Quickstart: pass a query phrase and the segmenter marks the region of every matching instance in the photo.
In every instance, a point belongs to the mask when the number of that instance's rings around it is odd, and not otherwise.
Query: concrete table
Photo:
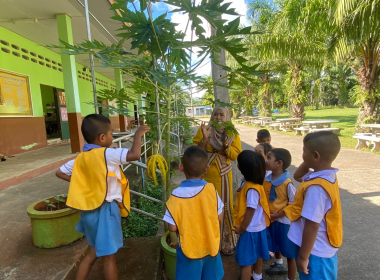
[[[260,117],[257,119],[261,121],[261,126],[265,126],[272,123],[272,117]]]
[[[336,120],[316,120],[314,121],[303,121],[302,123],[306,125],[309,125],[310,129],[314,128],[314,127],[318,129],[323,128],[330,128],[332,123],[337,123],[340,121]]]
[[[285,118],[281,119],[277,119],[276,122],[278,122],[280,125],[279,129],[285,131],[285,132],[294,130],[295,127],[299,127],[300,125],[300,123],[297,123],[302,119],[298,118]]]

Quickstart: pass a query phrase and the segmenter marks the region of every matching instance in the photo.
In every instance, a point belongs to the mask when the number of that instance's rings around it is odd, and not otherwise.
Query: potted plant
[[[67,194],[63,194],[43,199],[32,204],[27,209],[28,216],[32,219],[31,220],[33,243],[36,247],[45,248],[54,248],[69,244],[83,237],[82,233],[76,231],[75,227],[80,218],[80,212],[67,207],[66,202]]]
[[[169,280],[175,280],[176,262],[176,249],[169,245],[170,241],[170,232],[168,231],[166,232],[165,232],[161,238],[161,247],[163,251],[163,255],[165,266],[165,272]]]
[[[184,131],[181,136],[183,137],[183,143],[187,145],[192,145],[193,143],[193,133],[191,129],[188,129]]]

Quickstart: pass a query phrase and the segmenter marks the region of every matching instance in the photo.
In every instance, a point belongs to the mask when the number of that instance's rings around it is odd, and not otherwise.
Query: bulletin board
[[[20,74],[10,72],[0,69],[0,116],[11,115],[32,116],[32,106],[30,92],[29,80],[28,76]]]

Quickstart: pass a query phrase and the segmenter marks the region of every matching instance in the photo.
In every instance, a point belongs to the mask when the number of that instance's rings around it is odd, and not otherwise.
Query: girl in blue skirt
[[[269,219],[270,215],[268,204],[263,186],[264,179],[266,170],[264,157],[260,153],[252,151],[246,150],[238,155],[238,167],[244,177],[240,187],[237,192],[236,204],[234,208],[235,232],[241,236],[237,244],[235,260],[241,266],[241,280],[251,280],[251,267],[253,264],[253,270],[252,279],[257,280],[262,280],[262,265],[263,259],[269,259],[267,235],[267,228],[270,223]]]

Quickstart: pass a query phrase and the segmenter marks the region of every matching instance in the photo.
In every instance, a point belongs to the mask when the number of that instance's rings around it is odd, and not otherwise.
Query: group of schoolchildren
[[[294,173],[293,178],[301,183],[296,191],[287,168],[291,165],[291,155],[287,149],[271,147],[271,138],[269,130],[258,130],[256,151],[244,150],[237,156],[238,167],[244,178],[236,194],[236,200],[234,208],[234,231],[240,236],[235,251],[235,259],[241,268],[240,280],[262,280],[262,261],[269,259],[273,252],[276,262],[265,272],[270,275],[288,273],[288,280],[294,280],[298,269],[300,279],[337,279],[337,251],[342,242],[342,216],[336,170],[331,166],[340,150],[340,141],[334,133],[326,132],[317,132],[306,135],[303,141],[303,162]],[[86,235],[89,248],[78,269],[77,280],[87,278],[94,263],[98,257],[102,257],[106,279],[118,279],[115,254],[123,245],[121,226],[121,216],[127,216],[129,212],[129,186],[119,165],[141,158],[141,136],[150,130],[147,126],[141,126],[137,129],[131,149],[109,149],[112,143],[112,129],[109,119],[100,115],[92,114],[85,117],[82,124],[82,133],[87,143],[77,158],[63,165],[56,173],[58,177],[70,182],[67,205],[81,211],[81,218],[76,229]],[[223,278],[224,272],[220,252],[220,222],[223,218],[224,205],[213,185],[203,180],[201,176],[209,170],[207,151],[197,146],[191,146],[184,153],[179,169],[185,174],[186,178],[172,193],[166,204],[164,220],[168,223],[170,231],[178,233],[176,280],[219,280]],[[283,265],[282,255],[287,259],[287,270]]]

